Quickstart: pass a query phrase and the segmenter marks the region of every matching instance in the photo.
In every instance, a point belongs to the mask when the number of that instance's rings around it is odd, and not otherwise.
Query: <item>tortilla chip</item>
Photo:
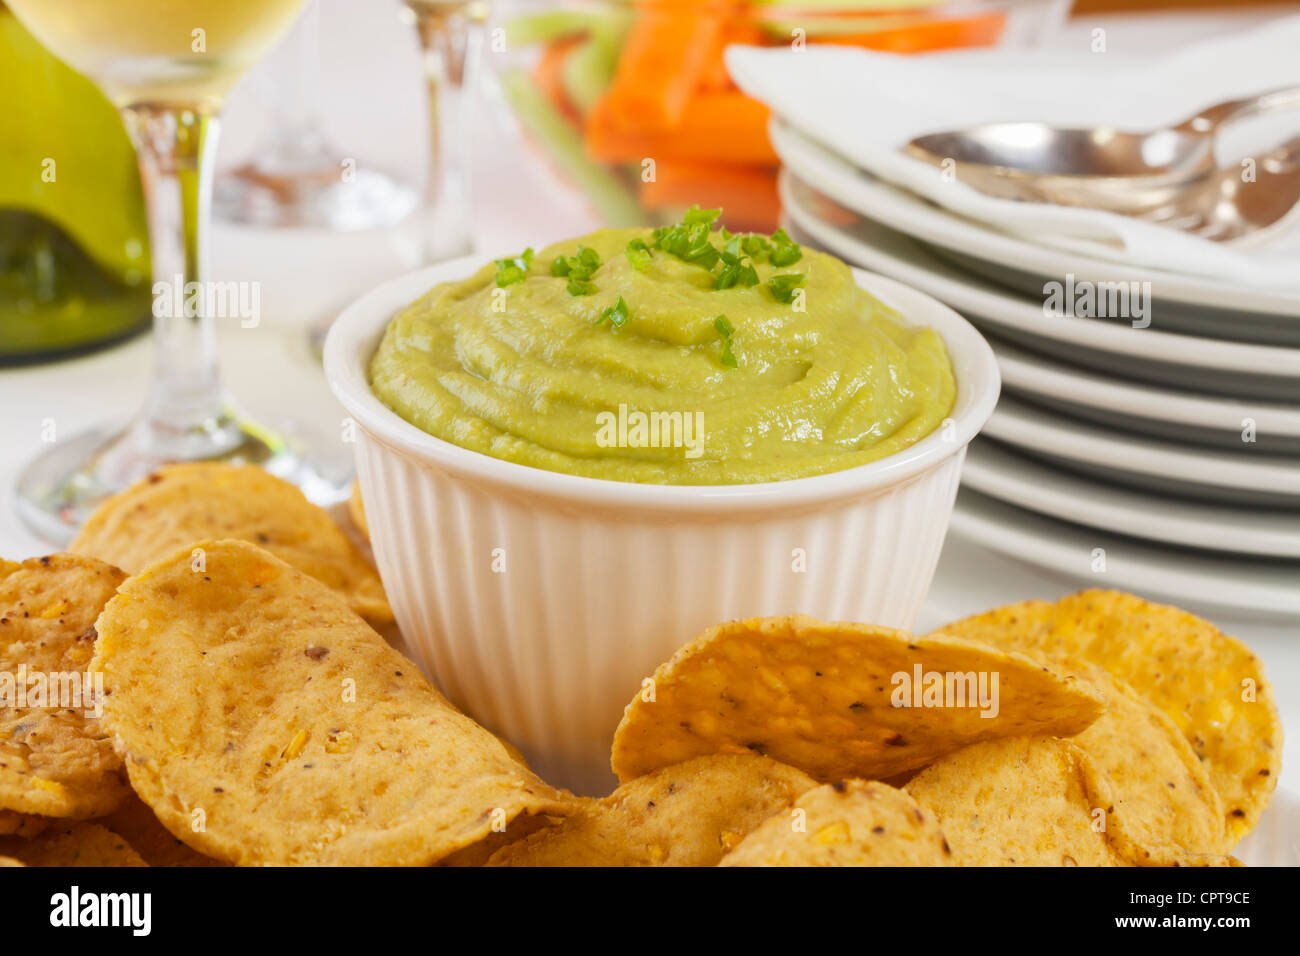
[[[1172,866],[1190,857],[1219,854],[1228,849],[1221,801],[1205,769],[1171,720],[1163,712],[1096,665],[1078,664],[1077,671],[1092,681],[1107,698],[1107,712],[1071,742],[1092,758],[1089,771],[1105,781],[1111,795],[1107,808],[1107,835],[1114,849],[1132,863],[1145,866]]]
[[[167,466],[104,502],[85,523],[69,550],[106,560],[132,574],[200,539],[236,539],[254,543],[344,595],[353,609],[372,623],[385,624],[394,618],[378,575],[327,512],[310,502],[298,488],[258,467],[199,462]]]
[[[225,865],[218,861],[193,850],[164,827],[149,806],[132,793],[119,808],[100,822],[128,841],[150,867],[211,867]]]
[[[51,818],[19,813],[14,811],[0,810],[0,836],[16,836],[24,838],[31,838],[44,831],[51,822]]]
[[[495,853],[488,865],[495,866],[713,866],[748,833],[774,813],[787,809],[799,794],[816,785],[806,774],[767,758],[750,755],[708,756],[693,759],[626,783],[601,800],[591,800],[556,827],[534,834]]]
[[[116,568],[92,559],[70,555],[54,555],[18,563],[0,561],[0,673],[10,679],[0,685],[0,809],[19,813],[62,818],[89,818],[110,812],[129,793],[121,774],[121,765],[97,719],[86,715],[95,703],[83,697],[80,707],[51,707],[65,692],[93,690],[83,682],[65,684],[64,675],[85,674],[94,649],[96,617],[125,576]],[[43,685],[50,694],[42,706],[19,706],[17,682],[20,671],[25,674],[29,695]],[[34,675],[60,674],[57,688],[52,681],[33,682]]]
[[[103,671],[107,696],[104,719],[126,764],[132,784],[163,825],[205,855],[236,864],[425,865],[477,841],[521,812],[561,812],[572,801],[520,765],[494,736],[454,709],[409,661],[388,646],[333,590],[245,541],[199,541],[207,560],[202,571],[191,570],[190,546],[127,580],[99,618],[95,665]]]
[[[1247,867],[1245,863],[1238,858],[1228,855],[1185,855],[1172,865],[1183,867]]]
[[[442,858],[436,865],[443,867],[479,867],[487,865],[492,856],[504,847],[522,840],[534,833],[560,824],[567,816],[523,813],[510,821],[504,830],[494,831],[481,840]],[[576,797],[569,813],[580,812],[585,800]]]
[[[358,531],[366,538],[370,538],[370,533],[360,489],[359,482],[354,481],[351,488],[351,492],[347,504],[348,514]]]
[[[93,823],[75,822],[63,824],[34,839],[25,841],[12,837],[0,839],[0,853],[16,858],[28,867],[143,867],[148,866],[124,838],[103,826]]]
[[[719,864],[726,867],[790,866],[846,867],[953,866],[951,850],[936,820],[904,792],[877,781],[853,780],[841,783],[822,785],[803,794],[795,803],[792,812],[777,812],[749,835]]]
[[[1210,623],[1177,608],[1152,603],[1122,592],[1091,590],[1065,597],[1055,604],[1048,620],[1038,602],[998,609],[950,624],[937,633],[972,637],[1010,650],[1082,659],[1104,667],[1167,714],[1183,734],[1197,756],[1206,763],[1212,783],[1224,802],[1229,843],[1235,843],[1259,820],[1280,774],[1282,729],[1271,688],[1258,658],[1241,642],[1222,633]]]
[[[1126,863],[1112,848],[1105,834],[1105,809],[1089,790],[1088,757],[1070,742],[1052,737],[1015,737],[977,744],[943,757],[917,775],[904,789],[925,809],[934,815],[949,842],[957,866],[1120,866]]]
[[[948,625],[932,633],[958,636],[1001,648],[1020,651],[1024,653],[1036,653],[1043,650],[1056,615],[1056,603],[1048,601],[1033,600],[991,609],[986,612],[968,617]]]
[[[891,777],[927,764],[942,755],[981,740],[1024,734],[1071,735],[1093,723],[1104,707],[1101,696],[1083,680],[1063,677],[1026,658],[960,638],[920,638],[892,629],[847,623],[824,623],[804,616],[751,619],[718,625],[681,649],[654,673],[651,686],[629,703],[614,739],[612,766],[622,781],[707,753],[761,753],[800,769],[823,782]],[[965,674],[997,687],[995,716],[981,716],[981,705],[954,706],[895,706],[893,700],[918,669],[924,674]]]

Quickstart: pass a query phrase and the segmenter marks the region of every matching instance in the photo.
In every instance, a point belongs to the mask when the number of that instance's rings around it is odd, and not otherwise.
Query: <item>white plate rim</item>
[[[1043,464],[977,439],[968,450],[961,483],[985,495],[1027,510],[1101,530],[1119,528],[1128,536],[1167,545],[1177,545],[1277,559],[1300,558],[1300,515],[1205,504],[1178,499],[1173,502],[1134,490],[1109,487],[1103,483]]]
[[[1064,521],[1024,511],[1006,503],[967,490],[959,493],[949,531],[1003,555],[1094,586],[1113,587],[1179,602],[1231,610],[1253,616],[1300,616],[1300,588],[1293,574],[1276,571],[1263,574],[1257,564],[1245,565],[1226,556],[1192,555],[1150,542],[1125,541],[1103,530],[1081,528]],[[1091,571],[1094,550],[1105,548],[1107,573],[1103,576]]]
[[[1009,343],[998,341],[993,344],[1002,372],[1004,387],[1142,419],[1172,423],[1213,431],[1240,431],[1242,417],[1252,417],[1260,431],[1290,438],[1300,438],[1300,408],[1269,402],[1226,398],[1209,398],[1145,384],[1108,378],[1098,373],[1074,368]]]
[[[960,310],[988,322],[1031,335],[1101,351],[1193,368],[1300,379],[1300,349],[1277,345],[1235,342],[1131,327],[1095,320],[1046,315],[1038,305],[977,277],[969,276],[917,249],[931,260],[923,264],[865,243],[817,217],[801,206],[790,185],[792,169],[782,170],[779,181],[781,204],[796,226],[842,257],[875,271],[896,276]],[[898,231],[863,216],[884,230]]]
[[[1101,466],[1118,471],[1157,476],[1194,476],[1197,483],[1211,486],[1295,496],[1300,503],[1300,458],[1276,458],[1244,459],[1233,452],[1180,446],[1171,442],[1127,435],[1036,407],[1004,394],[982,433],[1027,450]]]

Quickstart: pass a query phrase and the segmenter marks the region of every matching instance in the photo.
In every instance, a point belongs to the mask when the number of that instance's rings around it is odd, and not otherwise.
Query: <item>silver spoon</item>
[[[940,166],[952,161],[959,180],[985,193],[1001,198],[1095,208],[1131,215],[1142,215],[1187,202],[1188,191],[1203,186],[1218,174],[1214,149],[1215,134],[1224,124],[1249,117],[1300,107],[1300,87],[1289,87],[1211,106],[1173,127],[1147,132],[1125,132],[1106,127],[1091,129],[1061,129],[1042,123],[999,123],[917,137],[904,148],[907,153]]]

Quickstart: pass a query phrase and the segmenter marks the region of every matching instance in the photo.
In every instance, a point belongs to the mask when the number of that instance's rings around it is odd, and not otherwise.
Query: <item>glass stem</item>
[[[426,242],[428,258],[435,261],[472,252],[471,186],[470,177],[472,161],[468,110],[479,66],[486,5],[461,2],[443,3],[410,3],[421,49],[428,94],[430,140],[427,194],[428,228]]]
[[[268,62],[274,89],[270,101],[270,148],[267,153],[273,160],[286,160],[313,173],[322,160],[329,164],[320,110],[319,93],[321,75],[320,62],[320,0],[309,0],[283,43],[292,47],[293,55],[272,56]]]
[[[192,458],[204,447],[209,457],[239,442],[238,429],[225,408],[220,382],[215,335],[215,316],[207,314],[204,286],[205,265],[202,238],[207,235],[208,208],[218,125],[214,116],[193,110],[145,104],[123,109],[124,122],[136,148],[146,202],[154,281],[155,369],[143,416],[135,428],[147,454],[161,459]]]

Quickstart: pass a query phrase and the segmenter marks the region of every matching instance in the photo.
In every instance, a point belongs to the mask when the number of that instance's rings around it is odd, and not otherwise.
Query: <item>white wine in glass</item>
[[[155,365],[145,409],[122,432],[93,431],[59,443],[33,461],[20,476],[16,495],[20,514],[34,531],[54,543],[65,542],[100,501],[162,464],[173,461],[208,460],[255,463],[300,485],[313,499],[326,502],[342,494],[348,477],[348,457],[337,444],[308,450],[297,437],[275,434],[235,416],[221,387],[216,360],[215,321],[231,316],[219,305],[225,299],[205,287],[204,259],[219,108],[227,92],[244,72],[273,45],[299,12],[304,0],[7,0],[9,8],[49,50],[97,83],[120,110],[137,154],[146,200],[155,294],[162,297],[159,282],[178,289],[168,300],[187,303],[185,308],[166,308],[155,302]]]
[[[59,0],[14,0],[8,5],[40,41],[67,63],[96,81],[120,108],[145,103],[215,111],[239,77],[269,50],[298,14],[305,0]]]

